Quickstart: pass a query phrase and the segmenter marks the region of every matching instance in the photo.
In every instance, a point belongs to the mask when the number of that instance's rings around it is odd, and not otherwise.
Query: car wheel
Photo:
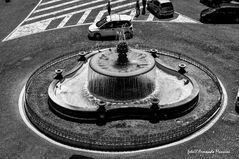
[[[126,32],[125,34],[125,38],[128,39],[129,39],[133,36],[132,35],[130,32]]]
[[[97,33],[95,35],[94,33],[94,38],[98,40],[102,39],[101,38],[101,34]]]

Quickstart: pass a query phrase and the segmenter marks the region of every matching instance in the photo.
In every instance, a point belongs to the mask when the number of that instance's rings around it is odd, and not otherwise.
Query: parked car
[[[228,3],[232,0],[200,0],[200,4],[201,3],[209,7],[215,7],[222,3]]]
[[[209,8],[202,11],[200,15],[200,21],[204,23],[238,23],[239,21],[239,4],[227,3],[222,3],[217,7],[213,8]]]
[[[172,2],[169,0],[148,0],[147,3],[147,10],[151,13],[158,18],[169,18],[173,17],[174,13],[174,8]]]
[[[103,37],[116,37],[120,35],[118,34],[125,35],[126,39],[133,37],[133,26],[131,23],[131,21],[132,17],[128,15],[113,14],[105,17],[97,22],[89,26],[88,33],[88,37],[91,38],[100,39]]]

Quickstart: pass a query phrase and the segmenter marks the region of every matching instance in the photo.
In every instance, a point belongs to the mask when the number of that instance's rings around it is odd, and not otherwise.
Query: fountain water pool
[[[124,103],[124,105],[129,105],[139,103],[143,103],[140,105],[150,104],[149,98],[159,98],[159,105],[164,105],[176,103],[183,100],[190,96],[192,92],[194,86],[191,82],[185,85],[186,78],[179,74],[172,75],[157,68],[154,73],[155,79],[155,90],[147,97],[138,100],[124,101],[107,101],[110,103],[121,105]],[[56,85],[54,90],[56,98],[60,99],[63,102],[67,104],[75,107],[76,109],[79,108],[79,110],[85,109],[88,110],[96,110],[98,107],[97,102],[103,99],[98,98],[91,94],[87,88],[88,84],[88,78],[89,62],[85,63],[75,74],[75,75],[70,78],[65,78],[63,82],[59,81]],[[112,93],[118,90],[112,89]],[[135,86],[138,84],[134,84]]]
[[[180,116],[191,110],[196,105],[199,94],[199,89],[198,85],[194,79],[165,66],[163,66],[157,58],[152,56],[151,53],[141,50],[130,48],[119,50],[128,50],[122,53],[117,52],[118,48],[110,48],[83,58],[86,60],[79,62],[78,67],[60,79],[54,80],[50,86],[48,92],[50,99],[50,106],[55,112],[68,118],[78,119],[81,121],[95,120],[97,123],[99,112],[103,113],[103,119],[108,118],[108,120],[115,120],[124,118],[132,118],[151,119],[152,112],[156,113],[155,118],[159,119],[159,110],[160,108],[164,119]],[[151,108],[152,100],[157,101]],[[104,103],[103,106],[99,106],[99,102]]]

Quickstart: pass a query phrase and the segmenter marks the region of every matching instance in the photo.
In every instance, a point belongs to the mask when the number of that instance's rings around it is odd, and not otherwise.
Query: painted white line
[[[179,15],[176,19],[170,20],[173,22],[190,23],[200,23],[200,22],[189,17],[181,14],[177,12],[174,13],[177,13]]]
[[[16,29],[18,30],[15,30],[7,40],[14,39],[20,37],[29,35],[45,31],[45,30],[50,23],[52,21],[48,19],[46,20],[36,22],[26,25],[21,26]]]
[[[104,0],[96,0],[86,3],[76,6],[67,8],[65,9],[52,12],[44,14],[37,16],[32,17],[27,19],[27,21],[28,21],[40,18],[47,16],[52,15],[66,11],[73,9],[74,9],[87,5],[103,1],[106,1]],[[59,16],[56,17],[59,18],[66,16],[68,14],[75,14],[87,11],[88,10],[92,10],[98,8],[105,7],[106,5],[107,4],[103,4],[99,5],[87,8],[80,10],[65,14],[63,14]],[[113,4],[119,3],[127,0],[118,0],[110,3]]]
[[[50,4],[56,2],[61,1],[63,0],[50,0],[52,1],[45,2],[40,4],[39,6],[44,6],[42,5]]]
[[[134,11],[134,8],[130,8],[132,9],[128,9],[123,11],[118,12],[117,14],[124,14],[132,11],[133,9]]]
[[[84,22],[92,10],[87,10],[87,12],[86,10],[80,19],[77,24],[81,24],[84,23]]]
[[[136,14],[136,9],[133,9],[130,14],[132,20],[133,20]]]
[[[170,21],[171,22],[185,23],[189,23],[187,22],[194,23],[198,23],[196,21],[189,19],[188,18],[183,16],[184,15],[178,15],[178,17],[177,18]]]
[[[116,10],[124,7],[131,6],[136,3],[134,2],[130,2],[132,3],[129,3],[115,7],[111,8],[111,10]]]
[[[132,21],[136,14],[136,9],[134,8],[130,8],[132,9],[123,10],[125,11],[118,12],[118,14],[124,14],[130,12],[130,16],[132,17]],[[144,7],[140,6],[140,10],[141,9]]]
[[[72,16],[72,14],[70,14],[66,16],[57,27],[57,28],[61,28],[64,27],[64,26]]]
[[[27,19],[27,21],[28,21],[44,17],[51,15],[52,15],[66,11],[82,7],[88,5],[103,1],[106,1],[104,0],[95,0],[93,1],[79,5],[71,7],[70,7],[63,9],[59,10],[44,14],[32,17]],[[94,6],[97,8],[98,6],[100,7],[106,5],[104,4],[102,5]],[[65,14],[61,15],[63,16],[67,15]],[[87,10],[88,10],[88,8],[84,9]],[[73,14],[75,13],[73,12],[72,12]],[[118,0],[121,1],[123,0]],[[79,12],[79,11],[75,11],[78,12]],[[83,10],[79,10],[81,11]]]
[[[8,40],[9,38],[10,37],[11,37],[14,32],[27,20],[25,19],[28,19],[35,9],[41,4],[42,0],[39,1],[39,2],[28,15],[15,29],[6,37],[2,40],[3,42]]]
[[[68,149],[82,152],[95,154],[100,155],[110,155],[114,156],[127,155],[133,155],[145,152],[150,152],[159,150],[175,146],[189,141],[201,135],[207,131],[219,120],[223,113],[226,109],[228,98],[227,93],[225,88],[222,84],[220,80],[219,81],[219,82],[222,88],[223,96],[223,100],[222,105],[219,111],[220,112],[215,112],[216,116],[211,119],[212,120],[201,129],[191,135],[188,136],[178,141],[161,146],[156,147],[142,150],[129,151],[119,152],[115,152],[99,151],[83,149],[70,146],[60,143],[48,137],[35,128],[28,119],[25,113],[24,107],[25,85],[23,88],[20,94],[18,102],[19,110],[21,116],[25,124],[33,131],[39,136],[49,142],[61,147]]]
[[[150,13],[146,21],[153,21],[154,17],[154,15]]]
[[[94,23],[100,20],[102,17],[106,12],[106,10],[103,10],[99,12],[94,21]]]
[[[47,10],[59,7],[73,3],[78,2],[83,0],[74,0],[72,1],[71,1],[63,3],[56,5],[55,5],[48,7],[40,9],[35,10],[33,13],[41,12]]]
[[[131,5],[136,3],[134,2],[130,2],[132,3],[129,3],[115,7],[111,8],[112,11],[115,10],[129,6],[131,6]],[[108,10],[102,10],[102,12],[101,10],[95,19],[94,22],[95,22],[99,21],[102,17],[107,11]]]

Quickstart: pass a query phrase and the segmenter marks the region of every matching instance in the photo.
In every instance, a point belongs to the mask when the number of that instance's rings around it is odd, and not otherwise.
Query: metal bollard
[[[158,104],[159,103],[159,99],[156,98],[152,99],[151,104],[152,102],[152,104],[150,108],[150,121],[151,123],[155,123],[159,122],[159,112],[160,108]]]
[[[78,62],[83,61],[85,62],[87,60],[85,56],[85,52],[81,53],[80,54],[80,59],[79,57]]]
[[[61,69],[57,69],[55,70],[56,76],[55,75],[54,79],[59,80],[63,79],[62,72],[64,71]]]
[[[100,126],[107,124],[106,123],[106,107],[105,109],[106,103],[103,101],[99,101],[98,104],[99,108],[97,109],[97,113],[98,115],[96,124]]]
[[[157,57],[158,51],[157,49],[150,49],[151,56],[152,55],[155,59]]]
[[[188,71],[184,70],[186,69],[186,64],[182,63],[181,62],[178,66],[179,68],[178,72],[181,74],[184,74]]]

